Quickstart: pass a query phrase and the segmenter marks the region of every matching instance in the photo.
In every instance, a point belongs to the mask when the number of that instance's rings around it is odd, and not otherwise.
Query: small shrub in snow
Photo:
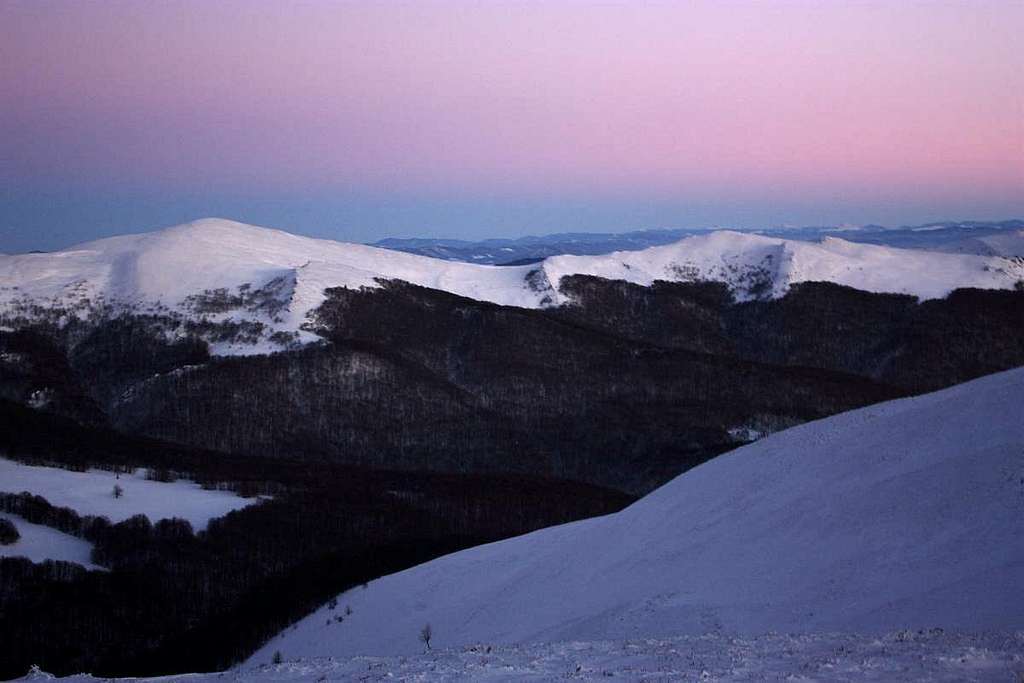
[[[419,636],[419,640],[426,645],[427,650],[432,649],[430,644],[432,637],[432,626],[428,623],[421,628]]]
[[[119,484],[115,484],[113,488],[112,494],[115,499],[118,499],[122,497],[124,492],[123,488]]]
[[[272,663],[276,665],[283,663],[283,657],[280,651],[275,651],[272,659]]]

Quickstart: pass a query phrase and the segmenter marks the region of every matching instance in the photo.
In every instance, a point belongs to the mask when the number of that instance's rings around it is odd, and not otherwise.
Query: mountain
[[[998,222],[986,222],[972,221],[937,223],[894,229],[888,229],[871,226],[839,235],[851,241],[889,246],[899,248],[982,255],[983,256],[1024,257],[1024,220],[1010,220]],[[780,233],[776,236],[788,236]]]
[[[497,265],[521,265],[527,262],[538,262],[549,256],[564,254],[589,255],[607,254],[615,251],[638,250],[671,243],[687,237],[709,232],[703,229],[655,229],[612,234],[576,232],[523,237],[512,239],[494,238],[476,241],[422,238],[387,238],[371,244],[375,246],[448,260]]]
[[[430,623],[435,647],[572,640],[639,639],[708,633],[853,632],[929,628],[1012,631],[1024,627],[1024,544],[1024,469],[1024,369],[1017,369],[919,397],[888,402],[789,429],[719,457],[684,474],[619,513],[560,526],[453,554],[340,594],[334,604],[347,606],[343,623],[334,623],[332,606],[325,606],[267,643],[248,663],[267,663],[278,650],[288,659],[416,653],[421,626]]]
[[[481,301],[527,308],[555,307],[570,301],[561,288],[562,277],[583,274],[647,285],[660,280],[680,282],[723,281],[739,300],[780,297],[795,283],[824,280],[868,291],[905,293],[924,298],[940,298],[958,287],[1010,288],[1024,278],[1024,259],[904,250],[831,238],[814,243],[726,231],[695,235],[665,246],[593,256],[552,256],[537,264],[501,267],[452,262],[368,246],[313,239],[219,219],[207,219],[150,233],[109,238],[52,253],[0,256],[0,322],[11,328],[35,319],[102,318],[129,313],[164,317],[172,334],[194,333],[210,342],[213,355],[269,352],[317,340],[306,328],[311,311],[324,302],[327,287],[376,288],[385,280],[399,280]]]
[[[0,558],[0,632],[12,634],[0,652],[0,676],[21,675],[33,661],[58,674],[88,670],[104,676],[221,669],[250,655],[263,640],[347,588],[455,550],[614,509],[725,451],[797,424],[1024,365],[1024,292],[1013,287],[1014,260],[901,250],[828,239],[821,244],[726,232],[704,234],[654,249],[591,257],[560,256],[518,268],[459,264],[369,247],[314,240],[223,221],[204,221],[151,234],[113,238],[57,253],[0,257],[0,454],[26,463],[114,469],[154,468],[162,482],[176,477],[264,498],[213,523],[204,534],[134,518],[111,525],[12,490],[0,497],[7,513],[87,539],[98,550],[95,562],[114,571],[90,572],[72,565]],[[910,286],[909,294],[870,292]]]
[[[738,300],[781,297],[794,285],[803,282],[831,282],[870,292],[911,294],[923,299],[941,298],[957,287],[1010,288],[1024,277],[1024,260],[948,254],[853,243],[833,236],[814,243],[726,231],[719,231],[704,235],[691,237],[671,245],[634,252],[621,252],[598,257],[568,256],[551,257],[542,263],[550,282],[559,282],[566,275],[583,274],[647,285],[659,280],[682,282],[709,281],[726,283]]]
[[[700,235],[663,247],[603,256],[557,256],[536,265],[509,268],[452,263],[369,247],[321,241],[220,221],[205,221],[146,235],[116,238],[53,254],[0,259],[0,272],[19,274],[0,309],[0,397],[126,433],[241,456],[319,461],[378,468],[459,473],[513,473],[570,479],[639,495],[745,439],[879,401],[935,389],[1024,364],[1024,292],[1002,289],[947,289],[954,286],[1010,287],[1015,262],[992,258],[894,249],[830,239],[818,244],[728,232]],[[927,298],[862,291],[905,289]]]
[[[325,288],[339,286],[355,288],[377,286],[376,278],[399,279],[467,296],[517,305],[538,305],[539,296],[527,288],[523,272],[452,263],[360,245],[313,239],[220,219],[205,219],[155,232],[104,239],[52,253],[0,256],[0,307],[8,315],[32,317],[33,307],[57,308],[79,316],[116,314],[125,312],[209,320],[216,325],[239,323],[249,326],[237,340],[215,344],[217,353],[276,351],[296,340],[309,341],[315,339],[300,329],[309,311],[323,301]]]
[[[513,265],[540,261],[549,256],[564,254],[597,255],[626,250],[639,250],[671,243],[690,236],[705,234],[715,229],[664,229],[644,230],[622,233],[559,233],[510,239],[489,239],[478,241],[420,238],[388,238],[372,244],[376,246],[443,259],[482,264]],[[1024,255],[1024,244],[1019,240],[1024,224],[1022,220],[976,221],[942,222],[894,228],[872,225],[859,226],[779,227],[745,231],[749,233],[792,240],[817,242],[826,237],[839,237],[848,241],[898,247],[1012,257]],[[1005,233],[1017,234],[1011,243],[1006,243],[998,237]],[[987,237],[996,237],[996,245],[988,244]]]
[[[941,247],[943,251],[984,255],[1011,256],[1024,256],[1024,229],[1002,231],[998,233],[965,237],[959,240],[951,241]]]

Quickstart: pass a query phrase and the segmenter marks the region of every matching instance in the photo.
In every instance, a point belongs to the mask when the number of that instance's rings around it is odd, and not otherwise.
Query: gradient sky
[[[1024,1],[918,2],[645,2],[517,1],[377,2],[0,0],[0,252],[55,248],[99,236],[146,230],[212,214],[318,236],[363,241],[389,236],[488,237],[571,230],[616,231],[642,228],[857,223],[907,224],[946,219],[1023,217],[1024,206]]]

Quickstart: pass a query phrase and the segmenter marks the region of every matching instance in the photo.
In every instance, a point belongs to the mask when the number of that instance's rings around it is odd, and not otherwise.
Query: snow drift
[[[719,457],[679,477],[620,513],[557,527],[457,553],[381,579],[339,595],[335,609],[325,606],[266,644],[248,663],[268,663],[276,650],[288,658],[415,653],[423,649],[417,638],[424,623],[432,624],[435,646],[666,637],[711,632],[750,634],[770,632],[871,632],[905,628],[1024,629],[1024,422],[1024,369],[1017,369],[920,397],[884,403],[789,429]]]
[[[909,293],[922,298],[939,298],[958,287],[1011,288],[1024,276],[1024,260],[994,256],[930,252],[854,243],[831,237],[814,243],[726,231],[693,236],[665,246],[596,256],[553,256],[538,264],[504,267],[453,262],[362,245],[309,238],[220,219],[205,219],[155,232],[104,239],[52,253],[0,255],[0,311],[7,317],[32,316],[34,307],[58,307],[81,317],[127,310],[155,314],[171,312],[193,319],[258,321],[266,328],[259,341],[215,346],[213,353],[247,353],[278,350],[269,340],[277,332],[298,333],[297,342],[316,339],[301,328],[311,310],[323,302],[325,287],[377,287],[379,279],[396,279],[466,297],[506,305],[535,308],[563,304],[568,299],[558,288],[564,275],[585,274],[649,285],[656,280],[682,281],[707,280],[726,282],[739,299],[782,296],[792,284],[807,281],[830,281],[868,291]]]

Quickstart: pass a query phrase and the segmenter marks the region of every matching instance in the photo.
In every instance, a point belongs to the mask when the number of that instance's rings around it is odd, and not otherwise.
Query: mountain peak
[[[287,237],[292,238],[313,240],[313,238],[303,238],[297,235],[279,229],[249,224],[229,219],[216,217],[206,217],[180,224],[160,229],[148,234],[155,235],[165,235],[223,239],[242,238],[270,239]]]

